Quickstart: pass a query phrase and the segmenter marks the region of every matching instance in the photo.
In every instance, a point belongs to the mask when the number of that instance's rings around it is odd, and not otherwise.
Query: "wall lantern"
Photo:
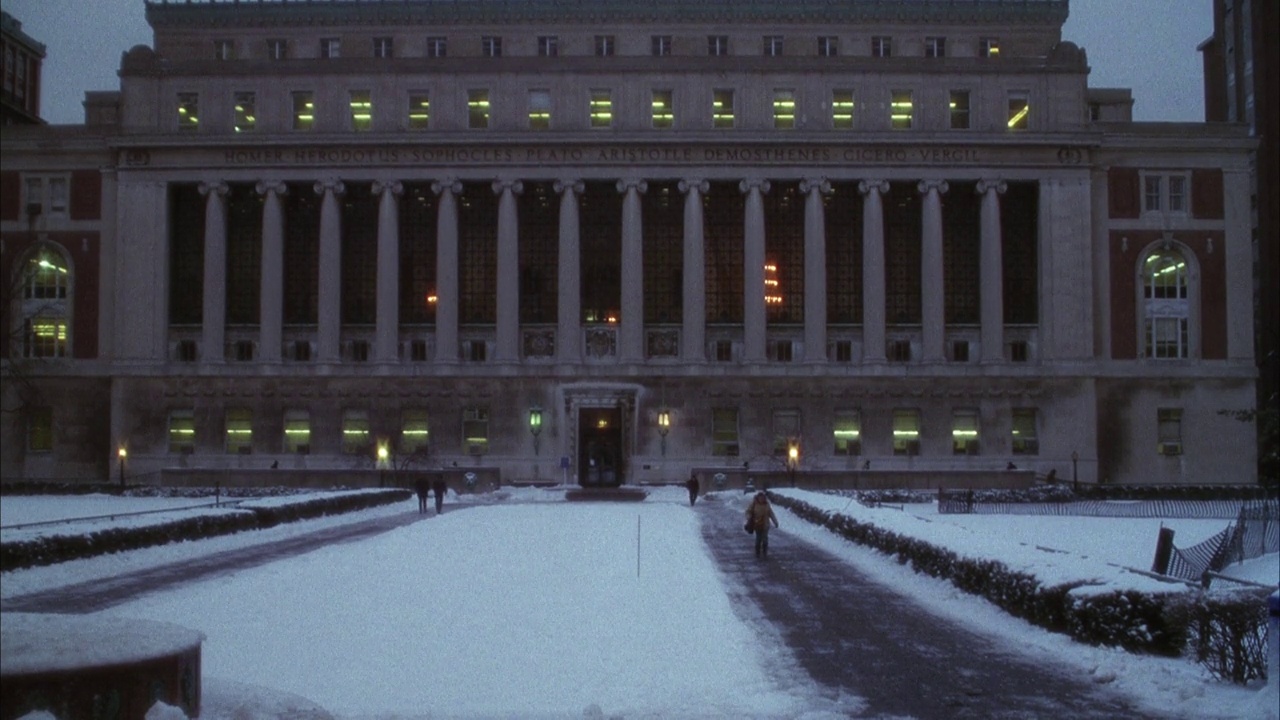
[[[788,441],[787,456],[786,464],[790,481],[792,487],[796,486],[795,475],[799,462],[799,443],[798,439],[793,438]]]
[[[122,445],[118,450],[118,466],[119,482],[122,488],[125,486],[125,467],[127,455],[127,449]]]
[[[535,406],[529,410],[529,430],[533,436],[535,455],[539,453],[539,437],[541,432],[543,411],[541,407]]]
[[[670,423],[671,419],[669,410],[664,408],[658,411],[657,420],[657,429],[661,439],[661,451],[665,457],[666,445],[666,439],[670,429]]]

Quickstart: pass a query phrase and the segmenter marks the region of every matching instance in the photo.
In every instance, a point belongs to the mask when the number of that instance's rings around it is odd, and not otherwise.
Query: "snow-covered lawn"
[[[314,700],[344,720],[443,717],[580,717],[598,707],[606,717],[761,717],[816,718],[856,716],[857,698],[827,699],[798,669],[773,629],[726,588],[701,540],[696,512],[689,509],[682,489],[661,488],[639,505],[545,502],[559,495],[537,490],[512,490],[501,503],[490,497],[450,496],[445,513],[364,541],[327,546],[298,557],[144,597],[102,613],[172,622],[204,632],[205,718],[232,718],[246,703],[268,708],[282,690]],[[810,541],[900,590],[923,609],[972,626],[1044,661],[1112,685],[1161,718],[1276,719],[1276,694],[1223,685],[1188,660],[1142,657],[1111,649],[1085,647],[1012,618],[998,609],[783,512],[776,562],[785,562],[785,542]],[[1092,565],[1112,583],[1127,575],[1139,583],[1153,582],[1115,566],[1148,567],[1159,521],[935,515],[929,506],[868,509],[831,496],[785,490],[812,504],[838,502],[848,514],[902,533],[938,537],[960,554],[997,552],[1042,571],[1067,555],[1073,572]],[[7,597],[306,532],[321,526],[417,509],[409,503],[253,532],[4,574],[0,593]],[[1170,521],[1182,546],[1219,532],[1225,521]],[[4,497],[5,517],[21,512],[22,498]],[[741,504],[741,494],[725,493],[709,502]],[[479,506],[452,513],[460,500]],[[1267,563],[1280,575],[1275,555]]]

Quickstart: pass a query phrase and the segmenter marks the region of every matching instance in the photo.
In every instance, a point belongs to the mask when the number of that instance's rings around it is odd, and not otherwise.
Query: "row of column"
[[[621,246],[622,279],[618,345],[619,361],[639,362],[644,360],[642,199],[648,185],[643,179],[624,179],[616,184],[623,196]],[[517,195],[524,189],[520,180],[496,180],[492,188],[498,196],[495,362],[518,362],[520,353]],[[374,362],[393,363],[399,358],[399,249],[398,200],[401,182],[374,182],[373,193],[379,197]],[[922,359],[928,363],[945,361],[945,316],[942,195],[949,190],[946,180],[919,181],[922,204]],[[804,362],[826,362],[826,238],[823,196],[832,190],[825,177],[800,182],[804,203]],[[337,179],[315,182],[314,191],[322,197],[320,215],[317,362],[337,362],[340,358],[341,306],[341,238],[339,197],[344,193],[344,183]],[[886,361],[884,216],[881,196],[889,190],[888,180],[863,180],[858,185],[863,198],[863,363]],[[680,357],[689,362],[705,361],[705,267],[702,196],[710,189],[706,179],[688,179],[678,182],[684,196],[683,308]],[[982,196],[980,215],[980,315],[981,361],[991,362],[1003,359],[1002,245],[999,196],[1007,187],[1002,180],[981,180],[976,189]],[[585,184],[578,179],[553,184],[560,197],[557,358],[568,363],[581,360],[579,199]],[[281,181],[263,181],[256,188],[264,196],[259,358],[267,362],[281,360],[283,320],[284,223],[281,199],[288,187]],[[453,178],[431,185],[439,197],[437,221],[437,297],[435,344],[438,362],[458,360],[458,198],[463,183]],[[740,189],[746,196],[744,218],[744,287],[757,292],[744,292],[743,361],[766,360],[766,311],[764,295],[765,223],[763,196],[771,190],[769,180],[741,180]],[[226,183],[201,183],[206,202],[202,345],[207,349],[222,349],[225,337],[227,244]]]

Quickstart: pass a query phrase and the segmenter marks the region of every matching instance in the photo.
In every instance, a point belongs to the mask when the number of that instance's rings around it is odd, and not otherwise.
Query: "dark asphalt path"
[[[999,647],[981,635],[927,613],[905,597],[878,583],[821,549],[776,530],[771,531],[769,557],[765,560],[754,558],[753,539],[742,530],[745,501],[727,498],[699,503],[695,509],[701,520],[703,537],[726,580],[743,590],[732,594],[750,597],[792,650],[800,666],[833,694],[846,693],[863,697],[868,705],[860,717],[914,718],[920,720],[1017,720],[1032,719],[1113,720],[1150,718],[1087,679],[1059,673]]]
[[[0,611],[64,614],[79,614],[92,613],[134,600],[144,595],[169,589],[178,585],[205,580],[299,555],[331,544],[359,541],[435,515],[406,510],[401,513],[319,530],[272,542],[259,544],[202,557],[180,561],[125,575],[84,582],[47,591],[14,597],[0,601]]]

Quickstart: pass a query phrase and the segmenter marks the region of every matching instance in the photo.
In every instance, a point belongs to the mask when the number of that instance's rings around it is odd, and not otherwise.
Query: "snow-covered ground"
[[[251,705],[287,716],[288,692],[315,702],[344,720],[404,720],[432,717],[581,717],[599,710],[606,717],[755,717],[816,718],[856,716],[856,697],[832,702],[802,674],[770,626],[728,593],[701,539],[697,517],[687,506],[683,489],[661,489],[639,504],[548,503],[560,495],[534,489],[504,492],[503,498],[450,496],[445,514],[359,542],[327,546],[298,557],[144,597],[101,614],[172,622],[203,632],[204,718],[240,718]],[[782,512],[782,529],[774,537],[774,562],[784,562],[787,542],[814,542],[901,591],[925,610],[965,623],[1037,658],[1113,686],[1157,717],[1245,720],[1277,718],[1275,684],[1267,691],[1223,685],[1188,660],[1142,657],[1111,649],[1086,647],[1028,625],[940,581],[917,575],[894,561]],[[1149,566],[1159,521],[935,515],[930,506],[868,509],[840,498],[786,489],[811,504],[829,504],[861,520],[944,542],[960,554],[997,555],[1046,575],[1095,571],[1106,583],[1153,582],[1120,568]],[[242,534],[3,574],[0,594],[9,597],[312,531],[321,526],[416,510],[413,501],[382,508]],[[1190,545],[1223,529],[1225,521],[1171,520],[1179,545]],[[1275,555],[1229,573],[1275,583],[1280,567]],[[4,526],[23,521],[26,498],[7,496],[0,501]],[[112,498],[122,508],[152,509],[156,500]],[[723,493],[707,501],[740,505],[741,494]],[[450,512],[460,501],[478,504],[464,512]]]

